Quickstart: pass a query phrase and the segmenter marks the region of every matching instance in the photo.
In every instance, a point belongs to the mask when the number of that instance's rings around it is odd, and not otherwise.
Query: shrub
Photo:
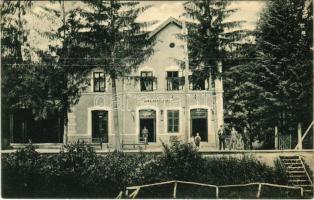
[[[90,145],[83,142],[77,142],[72,144],[64,146],[64,151],[62,151],[58,154],[49,156],[45,156],[41,161],[43,164],[40,170],[41,174],[45,177],[45,187],[44,191],[47,191],[46,195],[50,196],[63,197],[69,196],[79,197],[85,193],[87,184],[85,180],[89,178],[88,169],[93,166],[98,164],[98,159],[93,149]]]
[[[34,194],[38,194],[38,187],[43,184],[42,176],[39,171],[40,167],[39,156],[32,144],[28,144],[25,148],[17,150],[17,151],[11,154],[7,155],[2,158],[2,182],[3,188],[2,192],[4,197],[25,197],[34,196]]]
[[[191,181],[198,177],[203,164],[204,160],[198,152],[196,148],[190,144],[185,143],[181,143],[175,140],[170,146],[163,144],[164,148],[163,154],[150,161],[146,163],[143,169],[144,179],[148,182],[154,182],[172,180],[182,180]]]
[[[287,184],[287,178],[283,168],[276,163],[274,168],[265,165],[254,158],[245,156],[241,159],[230,157],[220,157],[214,158],[202,157],[196,148],[192,145],[176,141],[170,146],[164,145],[164,153],[156,159],[149,162],[143,170],[144,177],[147,183],[162,181],[175,180],[189,181],[207,183],[207,184],[222,185],[237,184],[255,182],[262,182],[282,184]]]
[[[137,185],[141,185],[156,182],[174,180],[190,181],[218,185],[234,184],[254,182],[264,182],[286,184],[287,180],[286,174],[277,160],[274,167],[269,167],[259,162],[251,157],[245,157],[241,159],[224,157],[218,158],[210,158],[202,157],[196,148],[189,144],[174,141],[170,146],[163,144],[164,150],[162,154],[157,156],[146,154],[141,152],[137,154],[127,154],[120,152],[114,152],[102,155],[97,155],[91,146],[87,144],[79,142],[65,146],[64,151],[53,155],[39,155],[32,145],[13,153],[3,157],[2,167],[3,173],[3,193],[5,197],[64,197],[71,198],[75,197],[86,198],[114,198],[119,192],[125,190],[126,186]],[[185,194],[196,192],[194,188],[186,185],[184,190]],[[156,188],[161,192],[166,194],[159,194],[167,196],[165,188]],[[145,192],[149,195],[149,190]]]

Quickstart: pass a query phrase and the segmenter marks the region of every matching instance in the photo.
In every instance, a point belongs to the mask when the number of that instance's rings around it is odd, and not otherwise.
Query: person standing
[[[193,135],[192,135],[189,140],[189,142],[192,146],[193,145],[195,144],[195,140]]]
[[[148,144],[148,136],[149,132],[147,128],[146,127],[145,125],[144,128],[142,130],[142,135],[144,139],[144,143],[147,144]]]
[[[200,146],[201,141],[201,137],[200,137],[199,133],[196,133],[196,135],[194,141],[197,148],[201,147]]]
[[[221,125],[218,131],[219,145],[219,150],[221,150],[221,149],[225,150],[225,131],[223,125]]]
[[[232,150],[236,149],[237,141],[237,136],[238,134],[234,127],[233,126],[231,132],[230,143],[229,150],[234,149]]]

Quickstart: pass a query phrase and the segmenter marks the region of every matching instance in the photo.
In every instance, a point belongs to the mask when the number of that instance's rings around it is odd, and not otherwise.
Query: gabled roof
[[[182,28],[182,23],[178,20],[172,17],[169,18],[165,21],[152,31],[149,34],[149,38],[153,37],[155,35],[165,28],[168,25],[172,23],[173,23],[181,28]]]

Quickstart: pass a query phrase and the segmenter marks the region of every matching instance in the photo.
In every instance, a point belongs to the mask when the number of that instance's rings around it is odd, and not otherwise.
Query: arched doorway
[[[140,139],[144,138],[143,137],[142,130],[143,130],[145,126],[147,130],[148,128],[148,142],[156,142],[156,111],[152,109],[142,109],[144,110],[139,110],[139,127],[140,127],[139,131]]]
[[[199,134],[201,138],[201,141],[208,141],[208,110],[206,109],[191,109],[190,116],[191,114],[191,136],[196,136],[196,133],[200,133]]]

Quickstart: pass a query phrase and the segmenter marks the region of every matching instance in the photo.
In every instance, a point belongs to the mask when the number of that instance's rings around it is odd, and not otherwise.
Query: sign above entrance
[[[151,109],[149,110],[140,110],[139,112],[139,116],[141,119],[156,118],[156,114],[155,110],[151,110]]]

